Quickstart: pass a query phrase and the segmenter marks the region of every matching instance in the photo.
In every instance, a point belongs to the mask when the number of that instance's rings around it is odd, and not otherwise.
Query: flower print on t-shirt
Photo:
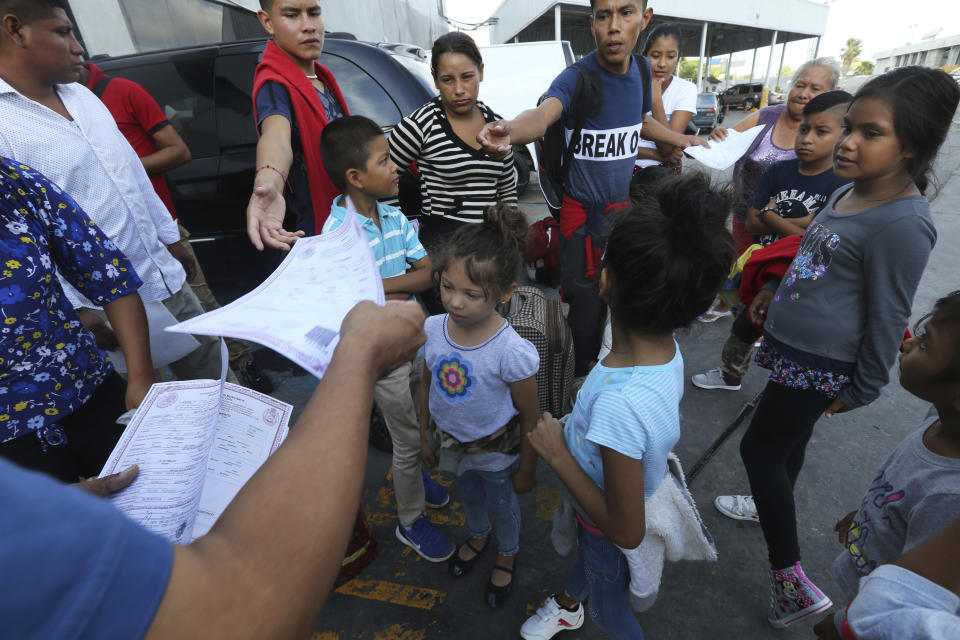
[[[458,354],[454,353],[438,358],[434,371],[438,388],[443,394],[446,400],[451,403],[468,400],[470,396],[471,389],[474,384],[474,380],[471,376],[472,368],[469,362],[460,358]]]
[[[832,261],[834,253],[840,242],[839,236],[821,223],[814,222],[807,231],[787,275],[785,285],[790,288],[798,279],[816,280],[823,278]]]

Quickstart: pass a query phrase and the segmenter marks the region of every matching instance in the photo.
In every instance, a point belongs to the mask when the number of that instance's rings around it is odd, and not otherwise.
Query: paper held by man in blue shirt
[[[341,322],[349,310],[361,301],[370,300],[382,305],[386,303],[381,277],[370,246],[356,216],[351,216],[349,222],[329,233],[299,239],[277,269],[256,289],[228,305],[168,328],[168,331],[206,335],[222,335],[250,340],[271,348],[321,378],[326,370],[338,341]]]

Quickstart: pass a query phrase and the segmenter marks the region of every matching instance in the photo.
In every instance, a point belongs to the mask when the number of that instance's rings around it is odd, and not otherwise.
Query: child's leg
[[[643,636],[641,625],[631,610],[629,600],[629,570],[623,553],[609,539],[594,537],[578,525],[578,551],[576,563],[568,578],[564,595],[580,602],[588,600],[586,605],[591,617],[598,626],[612,638],[627,640],[642,640]],[[571,604],[563,598],[558,600],[563,607]]]
[[[484,482],[480,471],[467,471],[457,477],[457,482],[466,517],[468,529],[472,538],[478,540],[486,538],[490,534],[492,527],[487,513],[486,502],[486,496],[484,488]]]
[[[498,553],[502,556],[515,556],[519,549],[519,536],[521,521],[521,516],[517,497],[513,488],[513,474],[518,466],[514,464],[504,470],[495,472],[481,472],[486,496],[486,504],[487,512],[495,525]]]
[[[374,389],[374,397],[382,412],[393,443],[392,474],[400,524],[409,528],[425,511],[424,489],[420,463],[420,435],[418,421],[409,384],[411,365],[408,361],[377,382]]]
[[[722,350],[722,369],[724,374],[733,378],[742,378],[748,371],[754,350],[753,345],[762,333],[757,331],[749,321],[747,311],[743,310],[738,315],[731,328],[729,336]]]
[[[831,400],[819,392],[793,389],[771,382],[766,387],[749,428],[741,441],[740,452],[747,472],[773,568],[778,569],[791,567],[801,559],[797,535],[793,484],[803,459],[803,451],[812,433],[813,427]]]

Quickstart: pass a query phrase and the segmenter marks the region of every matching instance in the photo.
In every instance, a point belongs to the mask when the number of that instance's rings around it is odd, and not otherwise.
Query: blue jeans
[[[642,640],[643,634],[640,624],[630,607],[629,596],[630,575],[626,558],[617,546],[607,538],[600,538],[588,533],[578,522],[578,550],[576,562],[567,580],[565,590],[568,595],[581,602],[588,600],[587,607],[592,619],[607,635],[617,640]]]
[[[496,529],[497,546],[499,554],[507,556],[516,555],[519,549],[519,536],[521,517],[517,497],[513,489],[512,477],[519,463],[515,463],[508,468],[494,472],[470,470],[457,477],[457,481],[470,535],[474,538],[484,538],[492,531],[491,519]]]

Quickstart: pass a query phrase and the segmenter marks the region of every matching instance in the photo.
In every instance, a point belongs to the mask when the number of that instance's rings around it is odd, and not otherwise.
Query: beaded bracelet
[[[256,169],[255,176],[259,174],[263,169],[270,169],[278,173],[281,177],[285,185],[288,187],[290,187],[285,174],[279,169],[269,164],[264,164]]]

